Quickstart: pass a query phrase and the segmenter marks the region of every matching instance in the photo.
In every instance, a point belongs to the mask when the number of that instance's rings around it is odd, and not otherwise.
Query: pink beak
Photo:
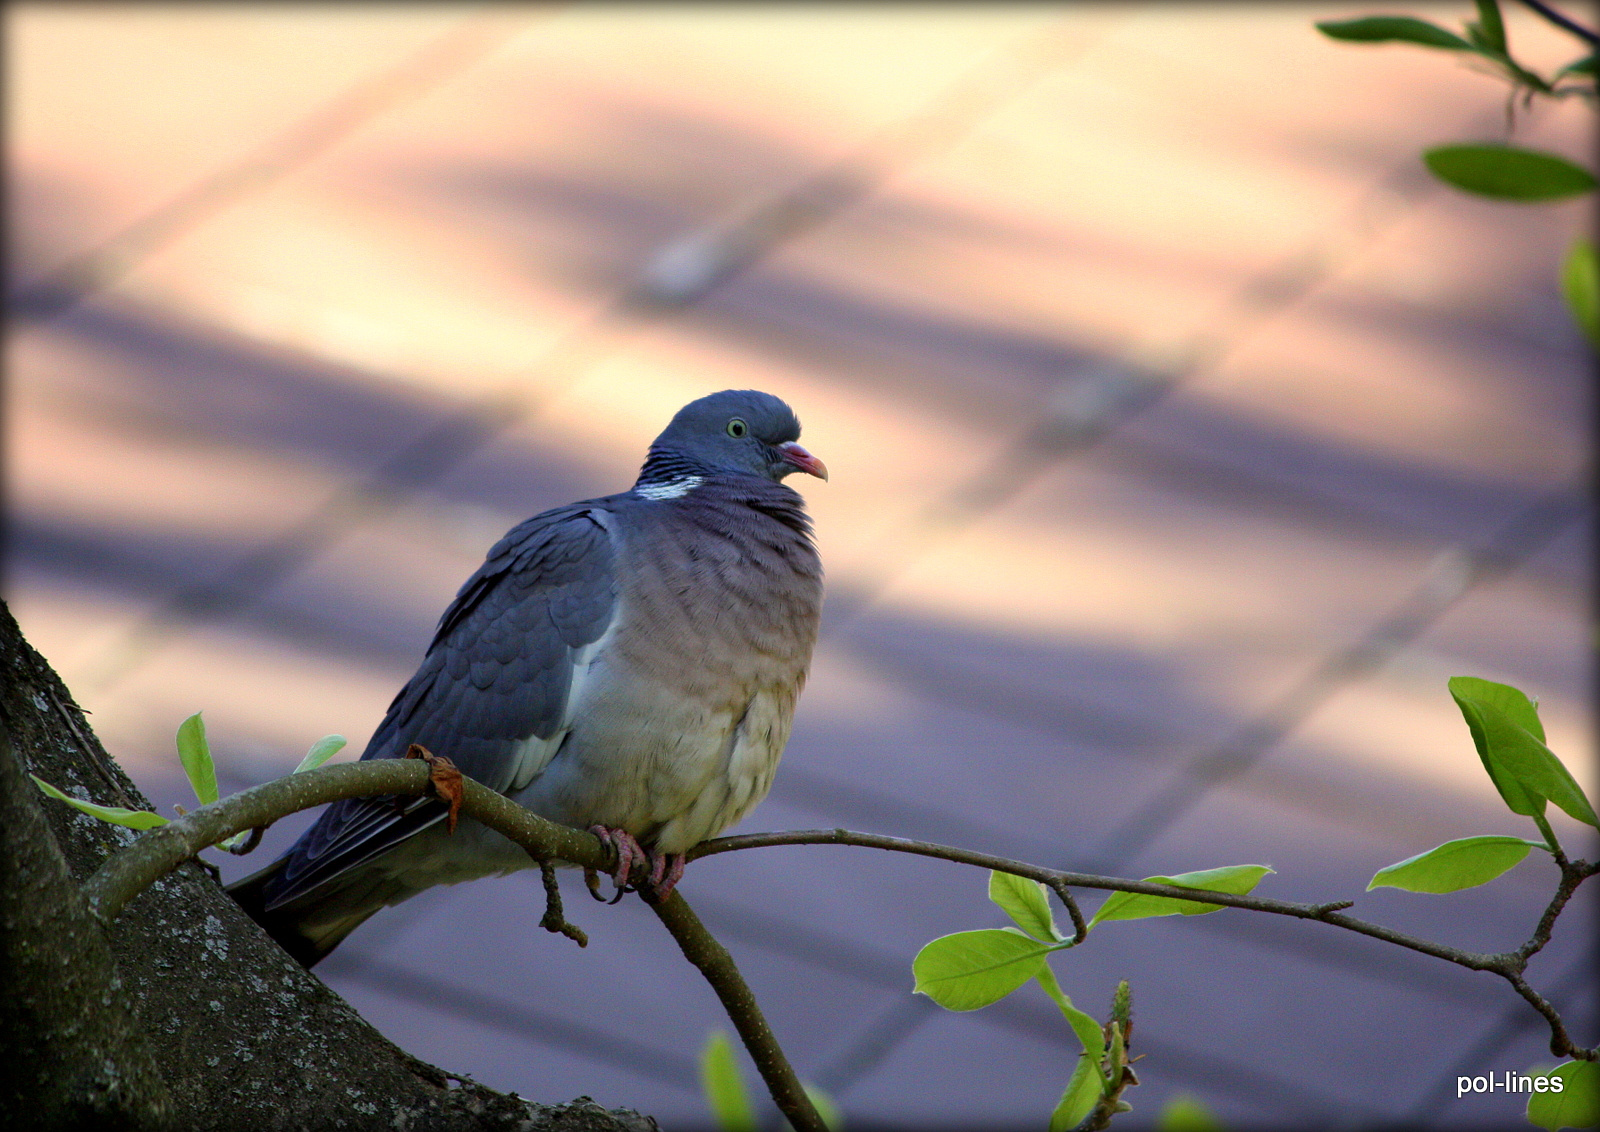
[[[777,446],[786,461],[802,471],[826,481],[828,480],[828,472],[823,462],[795,442],[789,441]]]

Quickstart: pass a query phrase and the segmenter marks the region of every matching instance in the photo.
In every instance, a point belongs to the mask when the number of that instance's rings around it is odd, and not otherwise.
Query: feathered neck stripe
[[[635,484],[635,488],[666,484],[692,476],[704,476],[710,474],[711,468],[684,455],[679,451],[652,447]]]

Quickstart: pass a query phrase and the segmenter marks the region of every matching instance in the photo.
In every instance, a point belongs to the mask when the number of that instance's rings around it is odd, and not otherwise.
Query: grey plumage
[[[822,595],[821,570],[800,496],[779,481],[793,471],[827,474],[796,442],[800,424],[783,401],[756,391],[723,391],[687,405],[655,441],[636,484],[627,492],[546,511],[517,526],[497,543],[445,612],[417,673],[397,695],[361,758],[400,757],[413,742],[452,759],[461,770],[552,821],[624,831],[655,854],[678,854],[739,820],[765,796],[784,745],[814,644]],[[229,888],[239,903],[308,967],[376,910],[429,887],[524,868],[533,862],[508,840],[467,819],[447,837],[439,801],[380,798],[336,802],[273,866]]]

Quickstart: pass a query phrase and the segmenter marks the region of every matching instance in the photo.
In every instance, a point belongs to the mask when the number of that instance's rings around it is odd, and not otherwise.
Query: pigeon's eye
[[[726,427],[726,431],[729,436],[735,438],[742,438],[746,436],[748,432],[748,427],[745,421],[738,418],[734,418],[729,421]]]

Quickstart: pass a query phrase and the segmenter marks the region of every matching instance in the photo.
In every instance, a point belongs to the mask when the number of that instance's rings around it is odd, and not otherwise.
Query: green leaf
[[[1511,686],[1471,677],[1453,677],[1448,686],[1465,718],[1482,762],[1506,804],[1515,814],[1542,816],[1548,799],[1575,819],[1596,826],[1600,821],[1580,787],[1557,757],[1545,746],[1543,729],[1534,706],[1523,693]]]
[[[1210,1111],[1196,1099],[1185,1094],[1180,1094],[1169,1101],[1158,1117],[1156,1127],[1157,1132],[1222,1132],[1223,1126]]]
[[[1508,871],[1524,859],[1531,848],[1544,846],[1521,838],[1497,835],[1485,835],[1449,841],[1432,849],[1379,870],[1367,887],[1367,891],[1382,887],[1392,887],[1408,891],[1439,894],[1452,892],[1484,884]]]
[[[1475,24],[1469,25],[1480,45],[1499,55],[1507,54],[1508,45],[1502,16],[1497,0],[1475,0],[1479,19]]]
[[[1596,188],[1596,179],[1589,171],[1556,154],[1497,144],[1467,144],[1436,147],[1423,152],[1424,161],[1436,177],[1461,190],[1496,199],[1530,202],[1553,200],[1585,193]]]
[[[1593,1128],[1600,1123],[1600,1063],[1576,1060],[1560,1064],[1549,1074],[1561,1080],[1561,1092],[1532,1093],[1525,1114],[1529,1122],[1554,1132],[1562,1128]]]
[[[1517,725],[1530,733],[1541,742],[1546,742],[1546,734],[1538,712],[1537,701],[1516,687],[1474,677],[1453,677],[1447,684],[1453,695],[1459,694],[1495,708],[1506,715]]]
[[[1466,40],[1439,26],[1407,16],[1387,16],[1379,15],[1344,21],[1320,21],[1315,24],[1318,30],[1333,39],[1357,42],[1406,42],[1432,47],[1453,50],[1472,50],[1472,45]]]
[[[1600,267],[1597,263],[1595,246],[1582,236],[1575,238],[1563,263],[1561,271],[1561,287],[1566,302],[1574,320],[1596,349],[1600,351]]]
[[[180,758],[190,783],[199,802],[204,805],[217,801],[219,795],[214,766],[207,741],[201,713],[197,713],[184,720],[177,732],[177,746]]]
[[[924,946],[914,960],[915,992],[925,994],[944,1008],[954,1011],[971,1011],[994,1003],[1033,978],[1044,965],[1044,957],[1051,948],[1013,929],[986,929],[945,935]]]
[[[1545,741],[1545,733],[1537,712],[1537,703],[1515,687],[1474,677],[1450,677],[1447,686],[1459,705],[1465,700],[1494,707],[1542,742]],[[1479,742],[1479,733],[1473,731],[1475,742]],[[1472,720],[1468,719],[1469,728],[1473,727]]]
[[[330,734],[315,742],[301,761],[291,773],[295,774],[319,767],[346,745],[347,741],[342,735]]]
[[[1556,73],[1557,79],[1573,75],[1588,76],[1595,76],[1600,68],[1600,54],[1591,54],[1563,67]]]
[[[1103,1095],[1103,1079],[1099,1070],[1093,1061],[1085,1055],[1080,1055],[1080,1059],[1049,1121],[1048,1132],[1068,1132],[1082,1122]]]
[[[1097,1064],[1102,1057],[1105,1049],[1104,1030],[1095,1018],[1074,1006],[1071,1001],[1061,990],[1049,963],[1044,962],[1035,978],[1047,994],[1055,1002],[1087,1053]]]
[[[1062,937],[1053,920],[1047,889],[1041,883],[999,871],[990,871],[989,898],[1012,918],[1019,928],[1035,938],[1047,942],[1061,942]]]
[[[720,1132],[758,1132],[754,1108],[741,1076],[730,1041],[725,1033],[716,1030],[710,1037],[701,1055],[701,1083],[708,1107]]]
[[[1102,905],[1090,921],[1090,928],[1103,921],[1133,919],[1176,914],[1192,915],[1209,913],[1221,909],[1222,905],[1124,892],[1114,892]],[[1145,878],[1148,882],[1203,889],[1233,894],[1249,894],[1263,876],[1275,871],[1263,865],[1239,865],[1179,874],[1171,877],[1157,876]]]
[[[168,823],[168,819],[153,812],[98,805],[72,797],[34,775],[29,775],[43,793],[66,803],[85,813],[104,821],[140,830],[150,829]]]
[[[1518,83],[1538,92],[1548,94],[1553,92],[1551,85],[1539,74],[1522,66],[1505,54],[1497,54],[1485,51],[1485,56],[1496,59],[1508,72],[1514,83],[1513,96],[1516,92],[1515,87]]]

